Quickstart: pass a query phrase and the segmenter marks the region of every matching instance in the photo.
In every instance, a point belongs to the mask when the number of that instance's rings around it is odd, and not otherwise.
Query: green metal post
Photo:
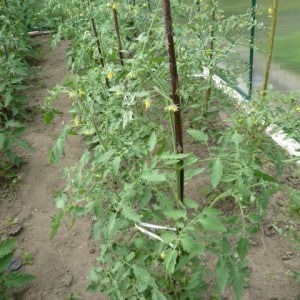
[[[252,24],[250,30],[250,43],[249,62],[249,82],[248,93],[249,99],[251,98],[253,87],[253,72],[254,52],[254,42],[255,30],[256,10],[256,0],[251,0],[251,22]]]

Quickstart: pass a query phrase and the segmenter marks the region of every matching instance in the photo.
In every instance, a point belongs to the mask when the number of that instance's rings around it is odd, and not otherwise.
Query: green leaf
[[[54,113],[51,111],[47,111],[44,115],[43,117],[44,121],[45,124],[48,125],[51,123],[54,117]]]
[[[183,219],[187,218],[186,217],[186,211],[182,210],[166,210],[168,211],[163,211],[164,215],[169,218],[177,220],[176,219],[184,218]]]
[[[3,285],[7,289],[20,287],[29,282],[33,281],[36,277],[32,275],[25,274],[18,272],[14,273],[12,273],[8,274],[5,278],[5,282],[4,280]]]
[[[178,161],[186,158],[191,154],[188,153],[164,153],[163,155],[162,153],[161,159],[164,160]]]
[[[231,138],[231,140],[236,146],[237,148],[238,146],[244,139],[242,135],[235,131]]]
[[[22,148],[27,151],[34,151],[34,148],[26,141],[22,139],[17,139],[16,141],[16,145],[20,146]]]
[[[166,272],[169,274],[173,274],[174,273],[177,261],[177,256],[178,254],[176,250],[170,249],[166,251],[165,250],[166,257],[165,255],[164,264],[166,268]]]
[[[7,268],[13,257],[13,252],[11,252],[6,255],[1,257],[0,260],[0,274],[7,269]],[[1,278],[1,274],[0,276]]]
[[[216,284],[219,292],[222,293],[224,292],[226,288],[228,283],[229,275],[228,270],[226,266],[226,263],[222,257],[220,257],[216,265]]]
[[[61,224],[62,220],[64,216],[64,213],[61,209],[58,214],[52,217],[51,221],[50,234],[50,239],[53,239],[55,236]]]
[[[205,168],[198,168],[192,169],[190,168],[185,171],[185,182],[188,182],[191,178],[200,174],[204,172],[205,170]]]
[[[133,266],[133,271],[136,278],[138,282],[139,281],[140,281],[147,286],[151,286],[155,287],[156,285],[154,280],[150,274],[146,269],[141,267],[142,266],[134,265]]]
[[[197,209],[198,207],[198,203],[190,199],[186,198],[184,198],[184,204],[189,208],[193,209]]]
[[[0,258],[1,258],[6,255],[12,252],[13,251],[15,246],[17,242],[17,240],[16,238],[12,238],[0,243]]]
[[[156,145],[157,141],[157,137],[155,132],[154,131],[150,137],[149,141],[148,146],[149,151],[152,152],[154,149]]]
[[[158,170],[147,170],[141,177],[143,180],[155,183],[163,182],[166,181],[166,178],[164,174],[160,174],[159,175]]]
[[[176,232],[172,231],[164,231],[161,235],[161,237],[165,243],[170,243],[174,241],[177,237],[177,236]]]
[[[221,160],[219,156],[213,163],[210,168],[210,175],[211,183],[213,188],[216,188],[217,186],[220,182],[222,178],[223,172],[223,165]]]
[[[232,250],[231,245],[228,239],[224,237],[223,236],[222,243],[222,255],[224,256],[228,256],[232,255]]]
[[[196,140],[200,143],[203,144],[207,143],[208,137],[203,131],[192,129],[188,129],[187,131],[191,136],[192,138]]]
[[[113,160],[112,165],[113,175],[116,176],[118,175],[120,167],[121,161],[121,157],[117,157]]]
[[[152,289],[152,300],[167,300],[167,299],[160,291],[156,289]]]
[[[64,127],[59,136],[55,144],[50,153],[49,159],[50,163],[59,163],[62,156],[64,155],[65,145],[66,140],[72,128],[68,125]]]
[[[203,254],[205,250],[205,247],[199,243],[193,238],[191,236],[184,235],[181,239],[181,243],[182,247],[184,250],[185,251],[192,256],[196,255],[198,256]]]
[[[224,232],[226,231],[226,229],[218,220],[218,219],[213,217],[201,214],[201,215],[198,216],[198,221],[205,231],[206,230],[210,230]]]
[[[243,260],[244,260],[248,251],[249,245],[249,240],[247,238],[243,238],[243,237],[239,239],[237,246],[237,252],[239,256],[240,259]]]
[[[124,217],[130,220],[135,222],[139,222],[140,220],[140,216],[130,207],[126,205],[123,205],[122,209],[122,213]]]

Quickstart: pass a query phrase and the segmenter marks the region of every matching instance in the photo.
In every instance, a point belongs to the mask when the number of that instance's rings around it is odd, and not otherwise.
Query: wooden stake
[[[176,150],[177,153],[183,153],[183,138],[181,116],[181,103],[179,89],[179,83],[177,69],[174,42],[173,34],[172,21],[171,9],[169,0],[162,0],[163,11],[164,15],[165,28],[166,46],[169,62],[169,69],[171,81],[172,97],[173,102],[177,108],[174,112],[174,126],[175,130]],[[181,160],[178,165],[179,171],[178,182],[179,192],[179,198],[181,202],[183,202],[184,196],[184,177],[183,160]]]

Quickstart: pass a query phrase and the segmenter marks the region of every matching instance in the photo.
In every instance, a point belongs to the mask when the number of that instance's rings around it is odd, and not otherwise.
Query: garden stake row
[[[269,40],[268,50],[268,54],[265,71],[264,76],[263,86],[262,91],[262,95],[263,99],[266,95],[266,93],[268,82],[269,74],[271,63],[273,50],[275,33],[277,19],[278,1],[279,0],[273,0],[271,11],[271,30]]]
[[[181,110],[181,104],[179,90],[179,86],[178,75],[177,71],[175,49],[174,44],[172,22],[172,18],[170,4],[169,0],[162,0],[165,26],[166,46],[169,62],[169,69],[171,81],[172,97],[173,102],[176,107],[174,111],[174,126],[175,130],[176,152],[179,153],[183,153],[183,137],[182,133]],[[184,177],[183,160],[180,160],[177,167],[177,180],[178,190],[177,188],[178,195],[178,199],[183,203],[184,195]]]
[[[94,17],[91,17],[91,24],[93,33],[96,39],[96,43],[99,56],[99,60],[102,67],[103,69],[105,66],[104,60],[103,56],[103,53],[101,49],[100,41],[96,25]],[[107,77],[106,76],[105,80],[107,88],[109,88],[110,87],[109,82]],[[91,3],[89,1],[89,6],[91,10],[92,8]]]
[[[100,44],[100,42],[97,29],[96,26],[94,18],[92,16],[91,21],[91,22],[93,30],[96,40],[97,47],[100,59],[100,62],[103,69],[105,66],[103,55]],[[109,88],[110,87],[109,82],[107,77],[106,76],[105,80],[107,88]]]
[[[122,44],[120,34],[119,26],[118,21],[116,5],[114,4],[113,3],[112,8],[114,24],[116,35],[118,47],[120,60],[121,65],[124,65],[124,59],[122,49],[123,51]]]

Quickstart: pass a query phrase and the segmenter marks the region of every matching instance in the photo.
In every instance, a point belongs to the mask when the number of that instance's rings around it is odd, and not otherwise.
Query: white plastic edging
[[[277,126],[272,124],[266,129],[266,133],[272,138],[275,143],[285,150],[292,156],[300,156],[300,144],[295,139],[289,138],[285,132],[281,130],[275,133],[272,133]],[[238,104],[242,104],[246,101],[242,95],[241,95],[235,90],[227,85],[227,83],[217,75],[212,75],[212,79],[214,82],[216,87],[223,90],[226,94],[238,101]],[[202,74],[195,74],[194,77],[199,77],[208,78],[210,73],[208,68],[204,66]],[[296,163],[300,167],[300,160],[296,161]]]

